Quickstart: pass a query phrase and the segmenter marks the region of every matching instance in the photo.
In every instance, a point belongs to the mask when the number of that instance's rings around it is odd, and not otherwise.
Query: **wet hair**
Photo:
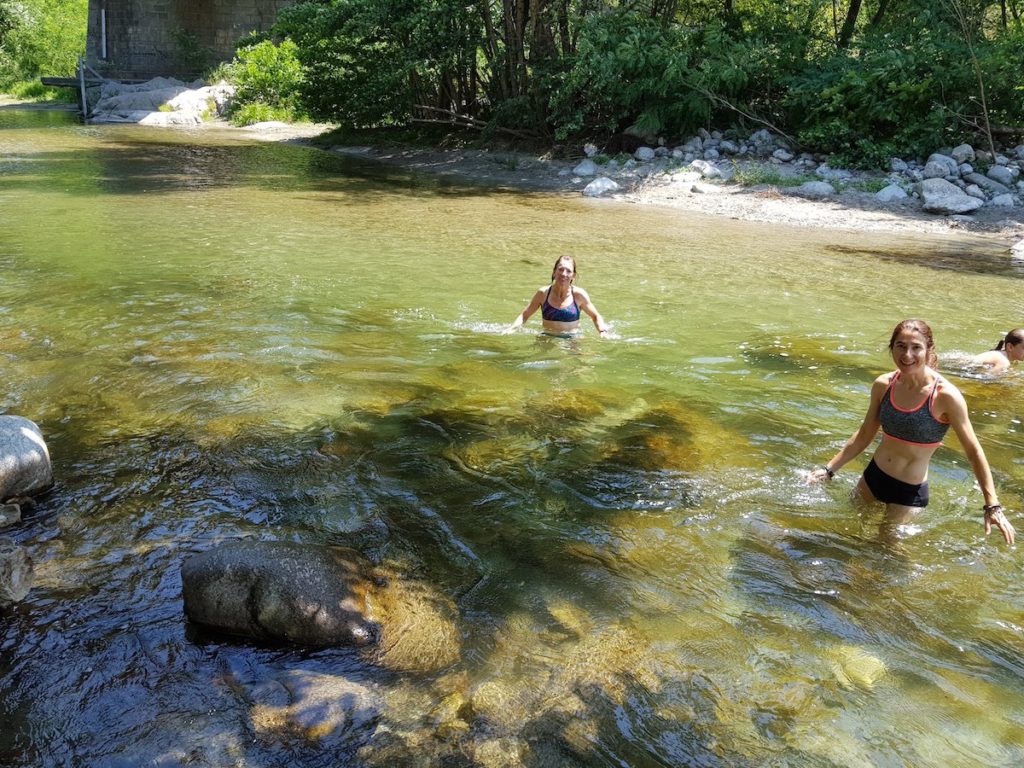
[[[888,347],[891,353],[899,335],[904,332],[916,332],[922,335],[925,339],[927,350],[926,364],[933,369],[937,369],[938,361],[932,331],[928,324],[925,321],[917,319],[906,319],[897,324],[892,333]]]
[[[994,350],[1000,351],[1004,350],[1007,345],[1016,345],[1024,343],[1024,329],[1020,328],[1009,331],[1006,335],[994,348]]]
[[[572,264],[573,274],[573,282],[578,275],[575,259],[569,255],[563,255],[558,257],[553,267],[552,271],[551,280],[554,281],[557,268],[562,261],[567,261]]]

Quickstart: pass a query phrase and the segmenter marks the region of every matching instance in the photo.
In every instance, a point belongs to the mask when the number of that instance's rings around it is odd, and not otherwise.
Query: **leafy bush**
[[[232,110],[229,119],[230,123],[237,126],[244,126],[267,121],[275,121],[290,122],[294,120],[294,112],[290,109],[279,107],[274,107],[258,102],[251,102]]]
[[[270,107],[285,109],[294,109],[303,77],[303,71],[297,57],[297,45],[289,39],[284,39],[279,46],[268,40],[238,50],[234,60],[228,67],[229,80],[236,86],[236,99],[243,104],[252,103],[261,103]]]
[[[0,87],[7,89],[14,83],[34,79],[41,75],[70,76],[75,73],[78,57],[85,52],[88,0],[0,0]]]
[[[593,15],[583,22],[575,56],[552,90],[551,113],[556,138],[564,139],[575,134],[620,131],[632,125],[645,134],[678,129],[682,126],[698,122],[707,112],[706,104],[694,97],[686,82],[689,71],[689,62],[681,31],[639,13],[624,11]]]

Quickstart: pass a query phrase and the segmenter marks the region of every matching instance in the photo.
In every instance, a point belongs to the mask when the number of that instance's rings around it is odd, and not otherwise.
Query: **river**
[[[932,504],[911,526],[891,531],[877,509],[857,508],[848,498],[865,456],[826,486],[806,486],[802,474],[828,459],[861,422],[871,380],[892,365],[885,346],[896,321],[919,315],[934,327],[943,370],[963,389],[1010,517],[1024,530],[1024,384],[1017,372],[996,381],[972,375],[959,364],[1020,323],[1021,268],[986,240],[864,235],[743,223],[601,200],[504,192],[387,169],[300,146],[245,141],[228,133],[78,125],[69,114],[0,109],[0,357],[5,369],[0,411],[37,422],[52,454],[55,484],[9,535],[31,553],[37,577],[28,599],[0,612],[0,764],[14,766],[571,765],[588,766],[1007,766],[1024,764],[1024,572],[1019,551],[981,530],[981,495],[952,433],[931,464]],[[381,669],[348,649],[268,647],[197,635],[183,620],[179,567],[188,554],[243,536],[353,546],[450,595],[459,610],[460,662],[440,673],[411,675]],[[576,254],[582,285],[613,328],[612,338],[541,339],[536,316],[520,333],[502,334],[563,253]]]

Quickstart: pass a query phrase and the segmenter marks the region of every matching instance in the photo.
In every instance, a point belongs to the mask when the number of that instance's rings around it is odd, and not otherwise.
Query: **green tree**
[[[74,74],[79,56],[84,53],[87,22],[88,0],[0,0],[0,87],[10,87],[13,83],[34,79],[42,75],[69,76]]]

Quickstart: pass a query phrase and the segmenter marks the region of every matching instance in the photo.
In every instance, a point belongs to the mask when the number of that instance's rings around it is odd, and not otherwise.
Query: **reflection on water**
[[[969,356],[1016,322],[1017,271],[999,268],[998,248],[982,242],[832,237],[583,200],[516,195],[385,171],[300,147],[244,143],[225,135],[73,125],[69,118],[0,112],[0,200],[6,215],[0,242],[0,347],[7,383],[0,410],[34,419],[48,437],[57,483],[12,536],[32,552],[38,580],[27,600],[0,614],[0,762],[11,765],[904,765],[1013,765],[1024,760],[1020,561],[1014,552],[980,534],[980,495],[956,442],[935,455],[932,504],[909,531],[888,531],[880,513],[848,502],[858,463],[827,487],[804,485],[801,473],[831,455],[858,425],[893,324],[911,314],[931,321],[941,350]],[[410,584],[428,583],[455,600],[461,660],[439,673],[399,673],[344,649],[265,648],[193,634],[183,621],[179,567],[186,555],[239,536],[351,545]],[[1006,505],[1020,510],[1024,405],[1017,373],[994,381],[944,363],[966,395]],[[578,255],[581,278],[619,338],[538,339],[536,327],[501,336],[561,251]]]

